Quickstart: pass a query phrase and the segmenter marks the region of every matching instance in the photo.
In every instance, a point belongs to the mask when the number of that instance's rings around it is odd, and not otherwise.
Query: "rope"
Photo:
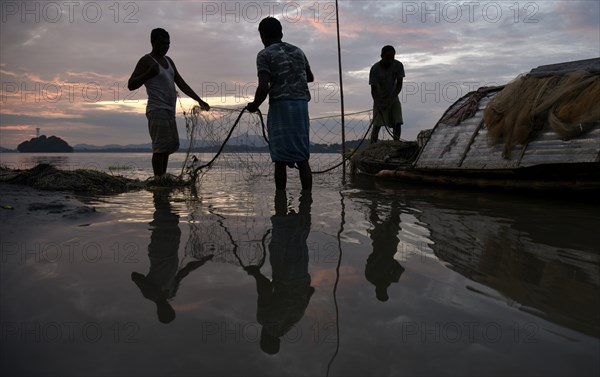
[[[335,310],[336,338],[336,347],[334,352],[328,364],[327,369],[326,376],[329,376],[331,367],[339,352],[340,344],[340,336],[339,315],[339,311],[337,299],[337,290],[340,279],[340,271],[342,259],[342,253],[343,255],[341,236],[344,230],[345,220],[345,212],[344,197],[342,192],[340,190],[341,210],[341,221],[339,230],[337,234],[338,248],[339,253],[336,268],[336,278],[334,283],[333,292],[333,298]]]
[[[193,172],[194,178],[200,170],[207,167],[210,167],[215,160],[219,157],[223,150],[226,144],[229,140],[234,130],[237,126],[243,114],[246,110],[246,108],[243,108],[239,114],[231,129],[226,138],[213,158],[207,163],[195,168]]]
[[[261,124],[262,134],[265,141],[269,147],[270,150],[270,144],[266,134],[266,129],[262,114],[260,111],[261,110],[258,110],[258,114]]]

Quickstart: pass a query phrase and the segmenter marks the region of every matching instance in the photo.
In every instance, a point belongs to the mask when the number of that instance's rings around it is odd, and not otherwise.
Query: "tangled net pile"
[[[526,75],[520,76],[510,83],[491,100],[484,112],[484,119],[487,126],[491,146],[505,140],[505,152],[509,151],[514,144],[523,144],[533,139],[536,133],[548,125],[566,141],[576,137],[590,129],[596,122],[600,121],[600,107],[597,102],[600,97],[600,75],[583,71],[577,71],[566,74],[538,77]]]
[[[180,176],[188,183],[197,182],[214,164],[219,159],[219,166],[235,168],[244,172],[249,179],[269,175],[272,168],[265,122],[261,113],[250,113],[243,108],[227,108],[211,107],[211,111],[202,111],[197,105],[183,112],[186,125],[186,132],[189,143]],[[310,135],[311,149],[339,154],[333,158],[331,154],[315,153],[311,151],[311,166],[315,174],[333,170],[348,159],[341,154],[341,119],[339,115],[311,119]],[[345,129],[347,142],[358,142],[364,139],[372,121],[372,111],[362,111],[345,115]],[[226,158],[218,158],[225,152]]]

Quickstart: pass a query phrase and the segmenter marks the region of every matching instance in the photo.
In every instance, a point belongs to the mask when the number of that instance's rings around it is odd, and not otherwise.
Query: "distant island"
[[[45,135],[41,135],[38,137],[33,138],[28,141],[24,141],[17,146],[17,151],[24,153],[68,153],[73,152],[73,148],[65,141],[58,137],[54,136],[46,137]]]

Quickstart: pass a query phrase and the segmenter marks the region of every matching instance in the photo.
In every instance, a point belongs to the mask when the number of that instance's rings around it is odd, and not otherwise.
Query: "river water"
[[[343,176],[339,169],[315,176],[313,194],[301,194],[296,171],[289,171],[287,193],[276,196],[270,165],[263,160],[227,155],[199,181],[196,193],[162,190],[132,192],[106,197],[75,197],[97,211],[83,220],[40,223],[16,232],[2,231],[0,303],[1,369],[5,373],[55,375],[408,375],[596,375],[600,374],[600,205],[581,198],[544,197],[528,194],[445,189],[377,181],[371,178]],[[149,154],[68,154],[45,156],[18,153],[0,155],[0,164],[23,169],[45,161],[66,169],[93,168],[139,178],[150,177]],[[313,156],[316,165],[327,168],[338,156]],[[184,156],[176,153],[171,160],[172,173],[178,173]]]

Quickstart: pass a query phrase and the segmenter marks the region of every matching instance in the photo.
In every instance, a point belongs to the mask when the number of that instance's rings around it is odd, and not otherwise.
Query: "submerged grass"
[[[119,163],[113,165],[109,165],[107,169],[112,172],[115,171],[127,171],[132,170],[135,168],[133,166],[125,164],[117,164]]]

